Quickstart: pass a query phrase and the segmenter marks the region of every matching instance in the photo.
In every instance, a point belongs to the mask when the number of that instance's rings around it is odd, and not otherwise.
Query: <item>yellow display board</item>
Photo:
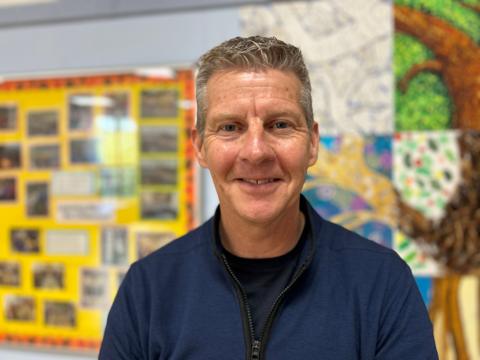
[[[0,85],[0,343],[14,345],[95,351],[99,347],[109,307],[120,283],[130,263],[145,256],[190,229],[193,224],[194,181],[193,154],[188,134],[193,122],[193,73],[189,71],[177,71],[174,79],[153,78],[129,74],[119,74],[12,81]]]

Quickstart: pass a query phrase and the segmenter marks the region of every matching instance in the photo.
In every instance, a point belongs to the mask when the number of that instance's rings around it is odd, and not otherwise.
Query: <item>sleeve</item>
[[[395,259],[391,268],[380,317],[380,325],[378,334],[375,360],[437,360],[438,356],[434,340],[432,325],[427,310],[410,269],[402,259]]]
[[[146,358],[142,355],[140,319],[141,300],[142,296],[138,296],[138,292],[141,291],[141,283],[134,282],[135,263],[128,271],[118,291],[109,313],[98,360],[140,360]]]

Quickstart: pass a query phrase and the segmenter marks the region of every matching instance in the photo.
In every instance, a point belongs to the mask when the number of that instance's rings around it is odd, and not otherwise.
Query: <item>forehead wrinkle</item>
[[[223,101],[232,99],[237,100],[242,98],[253,97],[261,98],[284,99],[281,95],[277,93],[279,89],[282,93],[287,93],[287,99],[295,99],[295,96],[292,95],[288,88],[282,88],[276,87],[269,85],[252,85],[230,88],[228,93],[223,93],[219,94],[211,100]]]
[[[223,72],[212,76],[207,85],[206,97],[209,105],[207,109],[207,113],[215,114],[216,120],[228,118],[232,114],[234,118],[245,118],[245,116],[268,117],[271,110],[269,100],[275,101],[275,111],[280,111],[287,114],[291,112],[295,113],[298,106],[300,98],[298,81],[290,81],[293,79],[284,76],[281,72],[273,71],[272,73],[279,73],[280,79],[265,78],[263,73],[249,72]]]
[[[226,120],[224,119],[239,120],[248,117],[266,118],[277,117],[298,117],[295,110],[296,101],[292,100],[292,102],[286,101],[283,97],[279,97],[283,101],[277,104],[277,107],[273,109],[268,106],[263,106],[262,101],[264,99],[278,98],[278,97],[260,96],[252,93],[241,98],[234,96],[228,96],[232,104],[228,109],[223,109],[215,115],[215,120]],[[221,94],[220,98],[225,98]]]
[[[249,107],[250,111],[249,109],[250,116],[257,117],[258,115],[257,106],[257,102],[256,100],[257,96],[256,96],[253,94],[252,93],[251,100],[251,105],[253,105]]]
[[[282,108],[278,109],[268,109],[265,111],[265,115],[268,117],[298,117],[298,114],[293,110],[291,110],[287,108]]]

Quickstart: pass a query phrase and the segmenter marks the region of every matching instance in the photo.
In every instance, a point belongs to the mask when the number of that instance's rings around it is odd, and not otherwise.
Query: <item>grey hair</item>
[[[308,72],[300,49],[273,37],[253,36],[247,38],[241,37],[236,37],[226,41],[213,48],[199,58],[196,82],[197,120],[195,125],[201,138],[205,129],[207,106],[206,94],[208,80],[217,72],[227,70],[243,69],[255,71],[259,70],[274,69],[292,73],[297,76],[301,84],[301,88],[299,102],[304,112],[308,128],[311,129],[314,121],[313,116],[311,92],[311,85]]]

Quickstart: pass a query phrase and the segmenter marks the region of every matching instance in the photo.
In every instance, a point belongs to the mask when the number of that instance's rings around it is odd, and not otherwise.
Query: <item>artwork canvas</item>
[[[479,82],[471,82],[480,77],[477,59],[480,54],[480,34],[479,9],[475,2],[451,0],[441,1],[427,0],[420,2],[396,0],[392,6],[395,25],[394,58],[395,94],[395,127],[398,132],[395,138],[395,185],[398,191],[399,216],[397,242],[399,252],[416,273],[430,276],[429,289],[431,300],[428,304],[440,358],[446,360],[480,358],[478,330],[480,321],[474,314],[478,312],[478,278],[475,274],[479,266],[478,250],[480,218],[475,214],[480,205],[479,171],[480,109],[478,102]]]
[[[306,183],[303,192],[320,215],[359,233],[368,238],[388,247],[392,246],[395,217],[394,211],[395,203],[394,189],[391,183],[392,169],[392,142],[390,136],[375,136],[363,137],[356,135],[345,135],[333,137],[322,137],[320,141],[319,159],[315,165],[309,169]]]

